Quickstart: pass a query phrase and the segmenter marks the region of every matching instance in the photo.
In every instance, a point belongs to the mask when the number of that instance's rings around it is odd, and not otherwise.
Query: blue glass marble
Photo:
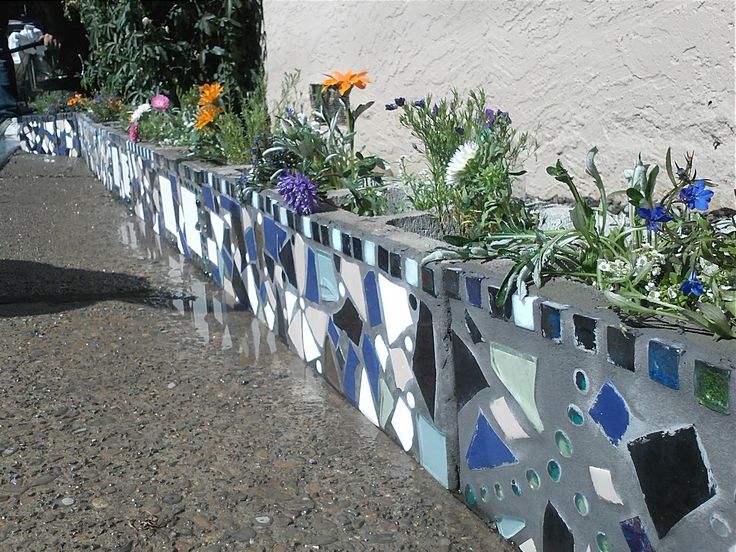
[[[655,340],[649,342],[648,354],[649,374],[651,379],[675,390],[679,390],[679,371],[680,349]]]
[[[363,361],[366,372],[371,386],[372,394],[374,401],[379,395],[379,382],[380,364],[374,347],[371,341],[372,338],[367,334],[364,334],[362,343]]]
[[[345,365],[345,371],[343,379],[343,388],[351,403],[355,406],[357,406],[355,385],[355,373],[359,363],[359,359],[352,345],[349,345],[348,353]]]
[[[641,523],[641,519],[637,516],[632,518],[621,521],[619,524],[631,552],[654,552],[654,549]]]
[[[601,428],[612,444],[616,446],[619,444],[629,425],[630,416],[628,408],[623,398],[610,380],[607,380],[602,387],[589,411],[590,416]]]
[[[373,327],[381,323],[382,322],[380,302],[378,292],[375,273],[372,271],[368,271],[364,278],[364,288],[368,313],[369,324]]]
[[[465,279],[467,298],[468,303],[476,307],[480,308],[482,299],[481,298],[481,282],[482,278],[476,277],[467,276]]]
[[[306,298],[316,303],[320,303],[319,294],[319,287],[314,250],[309,247],[307,254],[307,276],[305,292]]]
[[[493,429],[482,412],[479,412],[474,433],[471,440],[465,455],[469,469],[474,470],[489,469],[504,465],[517,464],[518,460]]]

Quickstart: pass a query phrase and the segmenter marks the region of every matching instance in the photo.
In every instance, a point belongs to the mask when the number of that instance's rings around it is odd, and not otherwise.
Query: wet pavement
[[[228,310],[225,296],[171,247],[150,234],[77,160],[15,154],[0,175],[0,551],[110,550],[115,551],[268,551],[311,550],[512,551],[484,523],[308,369],[247,312]]]

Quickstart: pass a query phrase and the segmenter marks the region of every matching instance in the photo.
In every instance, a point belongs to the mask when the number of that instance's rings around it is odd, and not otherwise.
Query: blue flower
[[[405,105],[405,101],[406,101],[404,97],[398,97],[394,99],[394,102],[397,106],[402,107]]]
[[[280,177],[276,187],[277,190],[284,200],[285,204],[293,209],[299,214],[311,214],[318,203],[318,185],[312,181],[309,177],[298,172],[294,171],[293,173],[287,172]]]
[[[432,108],[431,112],[434,117],[436,117],[437,116],[439,112],[439,108],[438,105],[435,104]]]
[[[680,291],[686,296],[694,295],[699,298],[704,292],[704,286],[698,279],[694,268],[690,273],[689,277],[681,283],[680,287]]]
[[[505,121],[507,125],[511,125],[512,121],[510,116],[508,112],[505,112],[499,109],[496,113],[496,119],[498,120],[505,119]]]
[[[705,189],[706,181],[703,179],[699,179],[680,190],[680,199],[691,209],[703,210],[704,211],[708,209],[709,203],[715,193],[711,190]]]
[[[651,208],[644,207],[640,207],[637,211],[638,216],[646,220],[647,222],[647,228],[651,231],[658,232],[659,228],[658,223],[665,222],[673,220],[673,218],[666,213],[662,205],[656,205]]]
[[[289,107],[287,107],[286,110],[286,114],[290,116],[294,114],[295,112],[293,108]]]
[[[393,103],[387,103],[389,104],[385,104],[385,109],[389,111],[392,111],[397,109],[397,104]]]
[[[413,102],[414,107],[418,107],[422,108],[426,107],[426,103],[424,99],[418,99]]]
[[[464,135],[465,131],[464,127],[458,126],[454,128],[455,132],[460,135]]]

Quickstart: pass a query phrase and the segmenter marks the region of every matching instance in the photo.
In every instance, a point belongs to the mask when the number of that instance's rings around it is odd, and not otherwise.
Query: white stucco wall
[[[734,207],[735,121],[734,72],[734,0],[638,0],[316,1],[264,0],[269,96],[276,99],[283,73],[300,68],[305,95],[310,82],[320,82],[328,70],[366,69],[375,82],[366,89],[354,91],[354,101],[376,100],[376,104],[358,123],[358,141],[393,164],[401,154],[412,155],[411,137],[398,123],[398,112],[386,112],[382,106],[398,94],[412,99],[426,94],[445,95],[453,86],[463,91],[482,85],[491,99],[491,106],[510,112],[516,127],[531,131],[541,145],[536,156],[526,164],[529,172],[523,183],[528,193],[544,197],[566,193],[564,187],[545,174],[544,168],[560,157],[573,175],[584,177],[584,155],[593,144],[599,147],[598,166],[610,190],[623,188],[622,170],[632,165],[639,151],[646,162],[663,164],[666,148],[672,146],[675,160],[694,150],[699,175],[722,183],[716,194],[717,205]],[[588,178],[583,190],[593,192]]]

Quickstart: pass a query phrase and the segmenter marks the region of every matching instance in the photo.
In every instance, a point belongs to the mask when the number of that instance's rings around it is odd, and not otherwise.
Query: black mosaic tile
[[[344,331],[355,345],[359,345],[361,336],[363,331],[363,326],[359,314],[351,300],[347,298],[342,307],[338,312],[334,314],[333,318],[335,325]]]
[[[476,324],[467,310],[465,310],[464,314],[464,318],[465,326],[474,344],[485,341],[483,338],[481,333]]]
[[[451,330],[451,336],[453,356],[453,361],[455,372],[457,407],[459,411],[466,404],[479,392],[488,387],[488,383],[482,373],[477,361],[472,353],[457,334]]]
[[[462,271],[459,269],[447,268],[442,271],[443,284],[448,297],[455,299],[460,299],[460,276]]]
[[[386,249],[379,245],[377,248],[377,259],[378,267],[385,272],[389,272],[389,253]]]
[[[292,244],[290,240],[286,240],[279,253],[279,257],[284,273],[288,279],[289,283],[293,286],[297,287],[297,282],[294,263]]]
[[[318,242],[321,243],[320,227],[319,224],[313,221],[310,221],[311,233],[313,239]]]
[[[428,266],[422,266],[421,271],[422,289],[426,292],[435,297],[436,298],[434,269],[433,269]]]
[[[632,372],[635,372],[635,345],[636,337],[631,333],[614,326],[607,326],[607,338],[608,360],[609,362]]]
[[[574,314],[573,319],[576,345],[579,347],[589,351],[596,351],[596,331],[597,319],[578,314]]]
[[[272,208],[273,202],[271,198],[267,196],[265,198],[265,209],[268,213],[272,213]],[[263,197],[265,196],[260,196]]]
[[[263,195],[259,195],[259,208],[262,212],[266,212],[266,206],[265,199]]]
[[[417,299],[415,295],[411,293],[409,295],[409,300],[410,306],[412,310],[416,310],[417,306]]]
[[[293,211],[287,209],[286,213],[287,215],[287,224],[289,228],[293,229],[297,228],[295,226],[295,215]]]
[[[340,273],[341,265],[342,258],[337,254],[333,254],[333,263],[335,267],[335,269],[338,274]]]
[[[342,253],[348,256],[352,256],[351,239],[349,235],[345,233],[341,233],[341,247]]]
[[[629,443],[628,447],[651,518],[660,540],[685,516],[715,495],[715,488],[711,485],[694,426],[690,426],[671,432],[658,432],[643,436]]]
[[[574,538],[571,531],[551,502],[548,502],[545,510],[543,526],[543,545],[542,550],[545,552],[574,552]]]
[[[512,308],[512,302],[511,295],[509,295],[503,305],[497,305],[496,299],[500,291],[500,288],[493,286],[489,286],[488,289],[490,313],[493,317],[507,320],[511,319],[513,313]]]
[[[330,244],[330,235],[329,229],[328,227],[324,225],[320,225],[320,242],[324,245],[329,246]]]
[[[474,276],[466,276],[465,282],[467,302],[472,305],[479,308],[481,307],[481,284],[482,278]]]
[[[328,336],[326,337],[323,346],[323,374],[325,378],[337,391],[342,392],[342,375],[338,363],[335,358],[335,352]]]
[[[277,336],[281,339],[282,342],[286,343],[287,339],[288,323],[284,315],[284,309],[281,300],[280,294],[275,292],[276,308],[275,307],[276,315],[276,326],[275,328]]]
[[[353,256],[356,260],[363,261],[362,246],[362,242],[360,238],[354,237],[352,239],[352,246]]]
[[[436,373],[434,343],[433,320],[431,310],[421,301],[417,325],[416,342],[412,365],[415,377],[431,416],[434,419],[436,387]]]
[[[401,261],[401,257],[399,254],[391,252],[389,256],[389,269],[390,275],[397,278],[401,278],[402,272]]]

